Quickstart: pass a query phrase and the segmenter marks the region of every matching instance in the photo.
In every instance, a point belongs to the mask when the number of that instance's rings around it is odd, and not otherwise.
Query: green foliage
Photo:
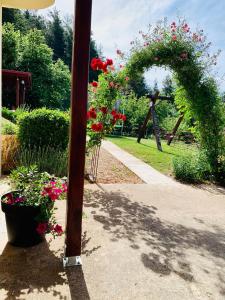
[[[134,93],[130,93],[130,94],[123,98],[121,109],[123,109],[125,114],[127,118],[125,125],[124,132],[127,134],[132,136],[136,136],[138,131],[140,127],[143,123],[149,109],[149,99],[148,99],[144,97],[137,98]],[[152,128],[152,124],[150,121],[148,124],[148,131]]]
[[[15,135],[17,132],[17,126],[14,124],[10,122],[6,122],[8,123],[3,123],[1,133],[4,135]]]
[[[15,29],[14,25],[10,23],[6,23],[3,27],[2,32],[3,37],[2,48],[3,57],[2,58],[2,65],[3,69],[16,69],[19,57],[20,36],[20,32],[16,30]]]
[[[185,94],[182,104],[195,121],[195,125],[199,134],[199,139],[201,150],[205,155],[211,167],[212,173],[218,179],[221,175],[221,158],[225,155],[223,141],[224,119],[222,115],[222,102],[219,96],[218,90],[214,80],[208,76],[206,70],[215,63],[216,55],[210,57],[208,50],[209,44],[206,43],[206,38],[201,31],[195,32],[191,32],[182,19],[177,25],[168,25],[164,22],[158,23],[156,28],[151,29],[147,34],[143,34],[144,46],[142,41],[135,42],[131,51],[131,55],[126,69],[129,77],[134,79],[141,74],[147,69],[153,66],[165,66],[172,70],[176,76],[179,85],[183,87]]]
[[[48,96],[45,100],[41,100],[41,104],[48,107],[49,108],[57,108],[63,110],[67,110],[70,106],[70,97],[71,81],[71,77],[70,72],[68,66],[64,64],[62,60],[58,59],[55,63],[51,65],[51,81],[52,83],[48,91]]]
[[[65,113],[55,110],[51,110],[44,108],[40,109],[36,109],[29,113],[24,114],[19,120],[19,124],[18,137],[20,142],[22,146],[26,146],[29,148],[48,146],[53,148],[54,147],[64,149],[66,149],[68,144],[69,121],[69,117]]]
[[[63,59],[64,57],[65,44],[64,29],[59,13],[60,12],[55,9],[50,12],[50,16],[51,20],[48,24],[48,28],[46,36],[47,41],[48,45],[53,51],[53,58],[55,62],[59,59]]]
[[[7,109],[9,108],[3,107],[2,108],[2,117],[14,123],[16,123],[15,118],[15,112],[11,110]]]
[[[32,167],[32,164],[36,166],[39,172],[47,172],[52,175],[59,177],[66,177],[68,172],[67,173],[68,167],[68,154],[67,150],[63,150],[60,148],[52,148],[48,146],[46,147],[36,147],[32,148],[23,146],[24,147],[20,147],[19,151],[16,156],[15,160],[16,166],[24,166],[28,168]]]
[[[198,164],[197,160],[192,157],[188,156],[190,157],[177,157],[173,159],[173,171],[176,179],[177,179],[183,182],[190,183],[196,183],[201,181],[200,178],[198,170]]]

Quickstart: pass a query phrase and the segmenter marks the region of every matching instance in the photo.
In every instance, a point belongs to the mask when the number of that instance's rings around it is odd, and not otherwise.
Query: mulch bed
[[[99,161],[98,174],[97,183],[111,184],[120,183],[124,183],[139,184],[144,182],[136,175],[120,162],[109,153],[105,150],[101,148],[100,152]]]

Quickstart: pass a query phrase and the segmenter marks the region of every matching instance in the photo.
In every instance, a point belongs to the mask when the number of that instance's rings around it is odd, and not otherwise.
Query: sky
[[[208,41],[212,42],[212,51],[222,50],[217,65],[214,70],[213,75],[217,80],[221,90],[225,91],[225,4],[225,0],[147,0],[93,0],[92,30],[94,38],[97,44],[102,50],[104,57],[116,58],[116,49],[120,49],[123,51],[129,51],[131,41],[137,37],[139,30],[146,31],[149,24],[153,25],[162,18],[167,17],[169,22],[177,19],[177,17],[185,17],[192,29],[200,28],[204,30],[208,37]],[[146,75],[146,79],[148,84],[152,85],[155,80],[159,81],[159,87],[162,81],[169,72],[159,68],[153,68]],[[62,15],[71,15],[74,10],[74,0],[56,0],[55,7],[60,11]],[[49,13],[45,9],[44,14]]]

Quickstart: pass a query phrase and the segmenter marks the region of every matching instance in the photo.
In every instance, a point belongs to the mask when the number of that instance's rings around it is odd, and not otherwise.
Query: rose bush
[[[91,62],[91,68],[95,71],[101,71],[97,81],[93,81],[89,86],[89,108],[87,114],[87,119],[88,123],[87,127],[89,139],[87,143],[87,151],[91,148],[96,145],[100,145],[103,138],[112,131],[116,124],[126,121],[126,116],[120,113],[117,107],[118,102],[123,96],[123,89],[126,84],[128,80],[127,76],[125,74],[121,69],[116,67],[112,59],[108,59],[104,61],[99,58],[93,58]]]

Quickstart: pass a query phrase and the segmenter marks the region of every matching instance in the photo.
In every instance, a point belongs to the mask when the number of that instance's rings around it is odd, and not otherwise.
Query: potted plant
[[[67,186],[65,181],[51,176],[47,173],[38,173],[36,166],[28,168],[24,167],[20,167],[12,172],[10,176],[12,183],[13,190],[3,195],[1,201],[2,211],[5,213],[7,230],[9,243],[15,246],[22,247],[27,247],[35,245],[43,241],[46,233],[52,233],[54,237],[63,233],[62,227],[56,223],[54,216],[54,204],[56,200],[63,196],[63,195],[67,190]]]

